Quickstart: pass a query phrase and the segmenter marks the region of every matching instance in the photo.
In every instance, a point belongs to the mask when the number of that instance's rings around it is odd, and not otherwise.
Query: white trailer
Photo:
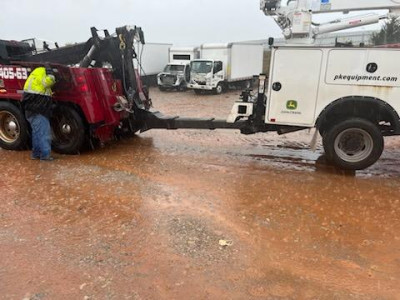
[[[169,52],[169,63],[165,67],[163,72],[159,73],[157,77],[157,83],[160,90],[163,91],[169,89],[176,89],[185,91],[190,80],[190,62],[195,59],[198,59],[200,55],[199,47],[172,47]]]
[[[141,62],[142,70],[141,76],[152,76],[156,75],[162,71],[169,60],[169,51],[173,44],[153,43],[148,43],[142,46],[144,48],[138,48],[138,55]]]
[[[201,59],[195,60],[191,63],[191,81],[188,87],[198,92],[206,90],[213,91],[218,94],[222,93],[224,89],[239,84],[245,88],[251,87],[252,78],[262,72],[263,64],[263,58],[264,48],[262,44],[230,43],[228,44],[205,44],[201,46]]]

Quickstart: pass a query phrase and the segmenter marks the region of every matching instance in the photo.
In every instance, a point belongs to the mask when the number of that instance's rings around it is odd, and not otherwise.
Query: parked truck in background
[[[164,71],[157,75],[157,83],[160,90],[164,91],[168,89],[186,90],[188,84],[190,80],[190,62],[195,59],[199,58],[199,47],[172,47],[169,52],[169,63],[165,66]]]
[[[217,94],[221,94],[226,89],[233,87],[250,88],[252,85],[253,76],[262,73],[264,46],[260,44],[232,43],[227,44],[202,44],[200,52],[200,58],[191,62],[191,79],[188,87],[198,93],[205,91],[213,91]]]

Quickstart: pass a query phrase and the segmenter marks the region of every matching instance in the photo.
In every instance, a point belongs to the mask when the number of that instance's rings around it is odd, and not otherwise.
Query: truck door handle
[[[274,84],[273,82],[272,89],[275,91],[280,91],[282,88],[282,84],[279,82],[275,82]]]

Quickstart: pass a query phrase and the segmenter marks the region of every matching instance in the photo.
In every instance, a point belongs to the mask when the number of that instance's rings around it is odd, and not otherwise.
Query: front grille
[[[195,81],[198,85],[202,85],[205,86],[206,84],[206,82],[202,81]]]
[[[174,85],[176,82],[177,81],[177,77],[173,75],[165,75],[160,78],[160,79],[163,84],[170,85]]]

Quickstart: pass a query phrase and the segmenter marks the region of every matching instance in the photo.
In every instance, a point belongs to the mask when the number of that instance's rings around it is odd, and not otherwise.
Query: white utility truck
[[[198,93],[204,91],[213,91],[217,94],[221,94],[224,90],[231,86],[239,86],[245,88],[251,88],[253,77],[261,73],[263,66],[263,59],[264,47],[260,44],[230,43],[228,44],[205,44],[201,46],[201,58],[197,60],[192,61],[191,66],[191,79],[188,87]]]
[[[190,62],[195,59],[199,58],[199,47],[172,47],[169,52],[169,63],[165,66],[164,71],[158,74],[157,79],[157,83],[160,90],[163,91],[169,89],[177,89],[182,91],[186,90],[188,84],[190,80]]]
[[[341,168],[355,170],[364,169],[375,163],[380,157],[384,148],[384,136],[400,135],[400,51],[396,49],[364,48],[331,48],[314,46],[315,37],[320,34],[377,23],[381,20],[400,16],[400,0],[307,0],[289,1],[287,5],[281,5],[281,0],[261,0],[261,8],[267,16],[272,16],[282,29],[287,42],[286,46],[274,47],[271,38],[272,56],[268,87],[265,91],[261,84],[259,94],[266,93],[266,97],[257,98],[244,97],[244,101],[235,104],[228,122],[234,123],[241,119],[253,120],[258,113],[259,122],[248,133],[255,132],[277,130],[281,133],[316,127],[322,137],[327,159]],[[322,24],[317,24],[311,20],[313,14],[356,11],[359,10],[389,10],[380,14],[376,12],[361,16],[337,20]],[[316,142],[317,132],[312,142]]]

